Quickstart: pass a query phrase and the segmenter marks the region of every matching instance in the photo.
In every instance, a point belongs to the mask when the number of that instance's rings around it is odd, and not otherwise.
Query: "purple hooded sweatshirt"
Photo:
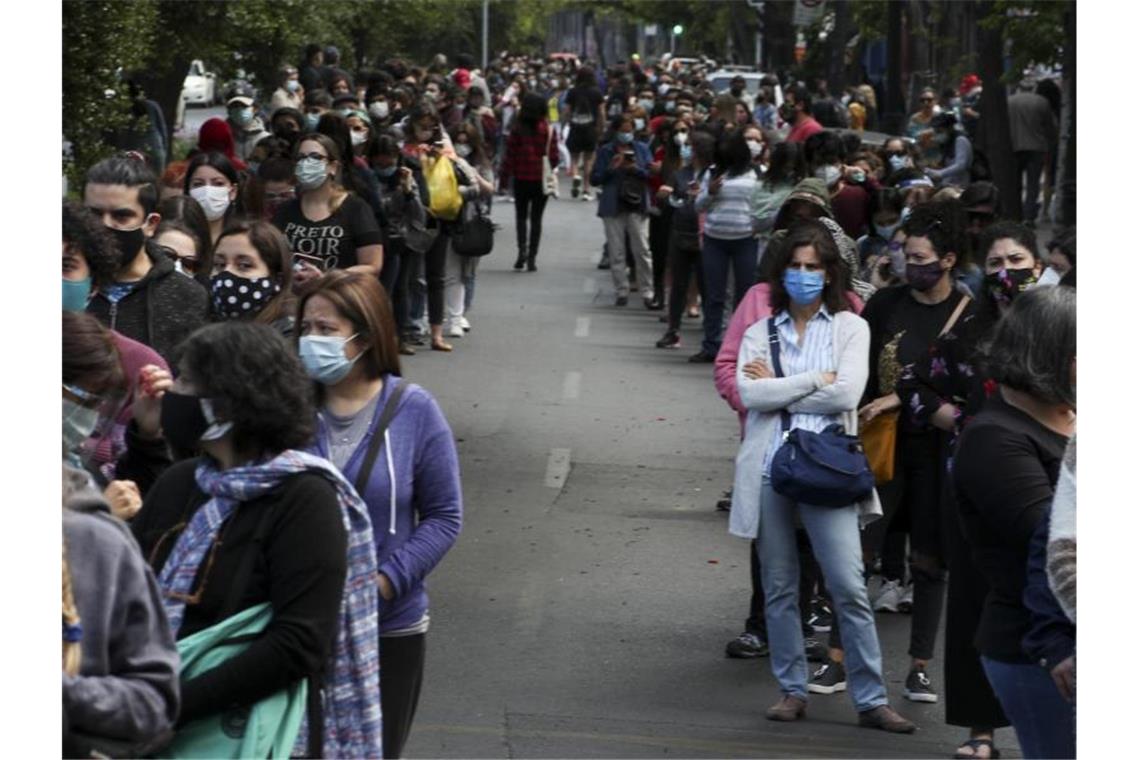
[[[437,402],[424,388],[409,383],[386,432],[387,439],[376,458],[362,496],[367,505],[376,542],[379,571],[388,577],[396,594],[392,602],[381,601],[380,634],[410,628],[420,621],[429,607],[424,578],[437,565],[456,540],[462,526],[462,499],[458,458],[453,434]],[[379,419],[396,383],[392,376],[384,376],[384,386],[369,430],[349,459],[342,473],[354,485]],[[329,457],[328,434],[323,420],[319,420],[316,443],[310,450],[323,457]]]

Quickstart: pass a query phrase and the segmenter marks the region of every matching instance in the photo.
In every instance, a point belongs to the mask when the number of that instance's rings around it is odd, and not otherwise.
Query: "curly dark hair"
[[[1010,239],[1027,249],[1036,261],[1040,259],[1035,231],[1022,223],[1011,221],[999,221],[984,229],[979,235],[976,255],[979,262],[984,262],[989,251],[995,242],[1002,239]]]
[[[119,251],[115,242],[99,217],[80,204],[73,202],[63,201],[62,239],[64,244],[83,256],[90,270],[93,288],[112,282],[119,267]]]
[[[315,434],[315,406],[313,383],[306,374],[296,353],[278,331],[266,325],[240,321],[227,321],[206,326],[195,332],[181,344],[179,368],[197,387],[197,394],[215,400],[218,417],[233,422],[233,441],[235,450],[260,457],[307,445]]]
[[[925,237],[929,240],[939,258],[944,258],[951,253],[957,254],[956,268],[967,263],[968,245],[965,229],[965,213],[958,199],[925,203],[915,206],[902,227],[907,236]]]
[[[851,309],[845,293],[850,275],[843,261],[834,238],[826,226],[815,219],[794,222],[783,239],[765,258],[771,257],[768,282],[770,290],[769,301],[773,314],[789,309],[790,299],[783,283],[783,275],[798,248],[811,245],[815,250],[824,268],[826,282],[822,296],[823,303],[832,314]]]

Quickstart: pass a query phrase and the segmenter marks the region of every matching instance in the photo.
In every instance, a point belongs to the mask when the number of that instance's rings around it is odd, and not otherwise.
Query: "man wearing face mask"
[[[227,120],[234,137],[236,154],[244,161],[248,159],[254,148],[261,139],[270,135],[257,115],[253,88],[245,83],[240,83],[228,93],[226,102]]]
[[[780,118],[786,123],[791,125],[791,129],[785,140],[789,142],[804,142],[811,136],[823,131],[823,127],[811,114],[811,97],[806,88],[802,86],[797,85],[786,89],[785,94],[785,101],[779,110]]]
[[[114,281],[99,289],[86,310],[112,329],[153,348],[168,361],[177,345],[187,336],[207,321],[208,295],[199,283],[176,272],[172,261],[165,256],[149,253],[146,244],[162,219],[155,211],[158,200],[157,181],[142,161],[125,157],[111,157],[91,167],[86,175],[83,204],[100,218],[115,240],[119,259]]]
[[[304,107],[304,122],[302,126],[302,134],[316,131],[321,116],[332,109],[333,104],[331,95],[325,90],[318,89],[306,92]]]
[[[749,113],[753,110],[755,103],[753,96],[747,91],[745,79],[741,76],[734,76],[730,83],[730,92],[733,97],[738,100],[744,101],[747,106]]]
[[[300,109],[303,103],[304,95],[304,89],[299,80],[299,72],[294,66],[284,66],[279,73],[279,87],[271,96],[270,111],[271,118],[279,109],[284,108]]]
[[[869,179],[861,168],[845,166],[845,150],[842,139],[834,132],[827,130],[813,135],[804,142],[806,158],[814,176],[827,186],[835,219],[850,238],[858,239],[871,228],[871,208],[870,197],[863,185]]]

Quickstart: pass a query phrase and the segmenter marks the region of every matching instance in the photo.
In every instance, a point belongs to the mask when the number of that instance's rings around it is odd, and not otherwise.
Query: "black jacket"
[[[209,294],[199,283],[189,277],[175,271],[173,262],[164,256],[153,253],[148,244],[147,253],[153,266],[136,287],[116,304],[112,304],[103,294],[96,293],[86,310],[109,327],[156,350],[172,367],[176,366],[174,351],[180,342],[207,322]]]

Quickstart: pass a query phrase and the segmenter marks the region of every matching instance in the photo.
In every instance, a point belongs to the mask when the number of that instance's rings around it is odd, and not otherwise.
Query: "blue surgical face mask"
[[[680,147],[680,156],[683,162],[687,162],[691,161],[692,155],[692,148],[689,144],[685,144]]]
[[[306,113],[304,117],[305,127],[306,131],[311,132],[316,131],[320,118],[320,114],[314,113]]]
[[[348,342],[357,336],[355,334],[349,337],[331,336],[302,336],[299,342],[299,355],[306,372],[312,379],[325,385],[335,385],[347,376],[363,352],[350,361],[345,354],[345,348]]]
[[[286,90],[291,93],[297,93],[301,86],[299,80],[288,80],[285,84]]]
[[[399,167],[395,164],[388,167],[376,167],[375,171],[378,177],[385,179],[392,177],[396,172]]]
[[[324,184],[328,177],[326,161],[312,158],[306,158],[297,162],[294,173],[300,188],[305,191],[314,190]]]
[[[627,144],[633,142],[634,136],[632,132],[617,132],[617,139],[621,142]]]
[[[243,127],[248,125],[253,119],[253,107],[243,107],[241,108],[230,108],[229,113],[232,120],[238,125]]]
[[[793,303],[800,305],[810,304],[820,297],[824,287],[824,273],[819,271],[807,271],[789,268],[784,273],[783,282],[785,289]]]
[[[910,165],[910,161],[907,156],[899,155],[891,155],[888,159],[892,171],[898,171]]]
[[[89,299],[91,290],[91,278],[88,277],[78,281],[63,279],[62,293],[63,311],[84,312]]]
[[[874,225],[874,229],[877,236],[885,240],[889,241],[891,240],[901,221],[893,225]]]
[[[99,416],[98,410],[83,406],[64,397],[62,401],[63,409],[62,430],[63,442],[66,452],[75,453],[94,432],[98,424]]]

